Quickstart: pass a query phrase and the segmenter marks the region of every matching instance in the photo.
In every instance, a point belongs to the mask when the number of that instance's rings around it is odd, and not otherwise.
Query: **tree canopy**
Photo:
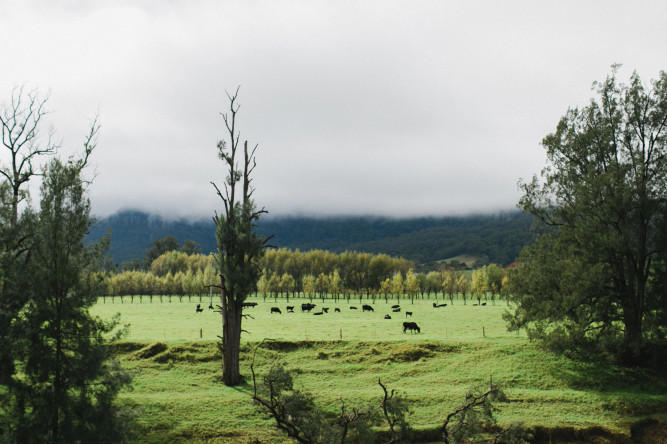
[[[618,83],[615,68],[605,81],[593,84],[598,96],[583,108],[570,109],[558,124],[555,132],[546,136],[543,141],[548,161],[541,178],[522,185],[524,195],[519,202],[524,211],[536,216],[541,229],[535,243],[522,251],[512,276],[511,283],[517,310],[506,316],[512,329],[525,327],[530,335],[570,349],[577,346],[594,345],[626,359],[637,359],[646,340],[665,336],[666,299],[664,295],[665,275],[667,192],[667,76],[664,72],[647,88],[635,72],[628,84]]]

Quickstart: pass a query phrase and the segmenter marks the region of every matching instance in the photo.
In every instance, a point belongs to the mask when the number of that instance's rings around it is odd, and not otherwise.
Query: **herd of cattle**
[[[422,332],[416,322],[403,322],[403,333],[406,333],[408,330],[413,333],[416,331],[418,333]],[[301,313],[310,313],[318,305],[311,303],[301,303]],[[362,312],[375,312],[374,308],[370,305],[364,304],[362,306]],[[313,315],[322,315],[328,313],[329,309],[328,307],[321,307],[320,311],[314,312]],[[279,307],[270,307],[270,313],[283,314]],[[393,313],[397,313],[401,311],[400,305],[392,305],[391,308]],[[258,304],[253,302],[254,303],[243,303],[243,308],[249,308],[254,307]],[[286,306],[286,313],[294,313],[295,306]],[[411,317],[413,313],[409,311],[405,311],[406,317],[410,316]],[[358,306],[350,306],[349,310],[358,310]],[[434,308],[445,306],[448,304],[438,305],[434,304]],[[386,314],[383,319],[391,319],[390,315]],[[340,308],[335,308],[333,312],[341,312]]]
[[[312,303],[301,303],[301,313],[310,313],[314,315],[323,315],[329,312],[329,307],[321,307],[319,311],[311,313],[317,305]],[[420,333],[421,329],[416,322],[403,322],[403,333],[406,333],[407,331]],[[371,305],[363,304],[362,307],[362,312],[374,312],[375,310]],[[246,302],[242,304],[242,308],[253,308],[259,305],[255,302]],[[270,308],[270,314],[282,314],[282,310],[278,307],[274,306]],[[401,309],[400,305],[391,305],[392,313],[400,313]],[[294,313],[296,306],[286,306],[286,313]],[[433,303],[433,307],[436,308],[446,307],[448,304],[441,304]],[[406,317],[412,317],[413,312],[409,311],[404,311]],[[199,303],[196,308],[196,312],[198,313],[203,311]],[[386,314],[383,319],[392,319],[391,314]],[[358,310],[358,306],[350,306],[349,310]],[[340,313],[341,312],[340,308],[334,308],[334,312]]]

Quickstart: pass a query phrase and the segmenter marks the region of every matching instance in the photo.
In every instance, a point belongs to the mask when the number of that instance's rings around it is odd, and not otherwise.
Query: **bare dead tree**
[[[251,176],[256,165],[255,156],[257,145],[249,151],[248,142],[244,141],[241,154],[240,136],[236,128],[236,119],[239,108],[237,102],[238,88],[233,95],[228,95],[230,103],[229,113],[222,114],[229,137],[229,144],[223,140],[218,143],[218,156],[226,165],[227,175],[223,190],[211,182],[224,205],[222,214],[214,216],[218,249],[217,259],[219,274],[221,303],[218,310],[222,318],[222,331],[220,347],[222,355],[222,381],[227,385],[238,385],[241,381],[239,363],[240,343],[243,302],[254,290],[261,273],[258,263],[263,254],[269,239],[255,233],[255,226],[261,214],[268,213],[264,208],[257,210],[252,197],[253,191]],[[237,158],[243,156],[241,165]]]
[[[484,424],[493,421],[491,400],[495,399],[504,400],[504,395],[496,384],[491,383],[487,389],[481,392],[475,392],[471,391],[467,393],[464,402],[447,415],[441,429],[444,443],[449,444],[452,436],[457,443],[461,436],[469,437],[474,434],[479,432]],[[451,420],[456,421],[450,426]]]
[[[39,156],[54,154],[59,147],[53,141],[53,131],[49,130],[46,143],[40,143],[40,124],[47,113],[45,107],[50,95],[41,98],[35,91],[26,92],[23,86],[14,88],[10,102],[2,105],[0,112],[0,124],[2,128],[2,144],[8,150],[10,157],[9,165],[0,165],[0,174],[5,177],[11,188],[12,196],[12,210],[10,224],[14,227],[18,218],[18,205],[26,196],[24,186],[31,178],[37,174],[35,162]]]

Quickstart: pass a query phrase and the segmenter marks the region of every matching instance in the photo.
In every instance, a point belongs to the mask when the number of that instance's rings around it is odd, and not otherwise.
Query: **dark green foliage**
[[[28,246],[29,240],[26,234],[23,221],[18,221],[14,224],[11,223],[12,216],[11,191],[8,185],[3,181],[0,185],[0,384],[7,384],[11,382],[10,376],[14,373],[14,361],[13,356],[15,352],[13,345],[15,338],[15,329],[10,325],[27,298],[27,294],[22,290],[28,277],[22,270],[28,257]],[[0,402],[3,396],[0,392]]]
[[[17,332],[13,342],[16,371],[8,388],[8,396],[2,440],[22,442],[120,442],[128,440],[127,418],[113,404],[116,394],[131,380],[112,358],[108,335],[117,327],[118,318],[107,323],[91,316],[87,309],[96,302],[96,282],[88,277],[99,265],[104,252],[100,246],[85,246],[84,239],[91,223],[89,218],[90,206],[79,173],[86,161],[62,163],[57,159],[50,162],[41,187],[41,205],[38,213],[26,212],[22,218],[31,237],[30,259],[22,273],[31,278],[22,289],[30,298],[12,321],[12,327]]]
[[[614,73],[596,86],[599,97],[583,109],[570,109],[558,124],[556,131],[542,140],[548,156],[548,166],[542,171],[543,182],[536,179],[522,186],[525,193],[520,203],[526,212],[533,214],[548,230],[523,252],[514,273],[511,285],[518,308],[514,315],[506,315],[512,329],[525,327],[533,337],[544,338],[569,350],[594,345],[629,364],[637,365],[647,339],[664,338],[666,314],[665,289],[665,263],[667,250],[667,74],[663,72],[648,90],[634,73],[629,85],[618,84]]]
[[[347,250],[389,254],[402,257],[422,263],[450,258],[462,254],[485,256],[488,263],[508,264],[514,261],[520,251],[530,240],[531,217],[517,212],[509,212],[504,214],[441,218],[414,218],[394,219],[378,217],[342,217],[332,218],[300,217],[266,217],[257,222],[257,232],[264,235],[275,234],[272,242],[275,246],[303,250],[325,249],[339,253]],[[150,239],[171,234],[183,242],[189,238],[199,243],[204,254],[217,251],[210,220],[197,221],[177,220],[170,221],[138,212],[120,212],[99,223],[91,232],[90,241],[99,240],[109,227],[113,228],[112,242],[110,252],[116,262],[121,263],[143,255],[144,250],[150,246]]]
[[[164,253],[180,249],[179,248],[179,243],[177,238],[171,235],[168,235],[164,237],[155,239],[151,247],[147,249],[144,254],[143,267],[145,270],[149,270],[152,263],[155,259]]]
[[[202,249],[199,243],[194,241],[190,239],[186,239],[183,243],[183,244],[180,250],[181,251],[189,255],[197,254],[201,254],[202,253]]]

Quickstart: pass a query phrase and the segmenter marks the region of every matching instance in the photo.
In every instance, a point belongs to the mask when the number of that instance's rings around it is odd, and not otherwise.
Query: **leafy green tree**
[[[458,280],[455,272],[450,270],[451,271],[443,271],[443,279],[442,284],[443,294],[448,294],[450,299],[450,303],[453,304],[453,297],[458,289]]]
[[[164,237],[155,239],[153,243],[144,253],[143,268],[150,271],[152,262],[163,254],[172,251],[179,249],[179,243],[177,238],[170,235]]]
[[[141,269],[142,268],[142,264],[140,260],[137,258],[131,259],[133,260],[123,262],[121,265],[121,270],[124,271],[136,271]]]
[[[491,299],[495,304],[495,295],[499,295],[501,293],[504,274],[504,270],[497,265],[492,263],[486,267],[487,287],[491,294]]]
[[[645,339],[656,337],[665,326],[664,266],[667,247],[667,73],[661,72],[659,78],[646,87],[635,72],[627,84],[617,83],[615,67],[604,82],[593,84],[598,96],[582,109],[570,109],[558,124],[555,132],[545,137],[542,143],[546,149],[548,162],[540,181],[536,178],[522,186],[525,194],[519,202],[524,211],[534,215],[545,229],[534,244],[522,252],[510,282],[517,309],[506,317],[512,329],[526,328],[530,336],[556,341],[568,350],[587,345],[604,346],[633,363],[638,361]]]
[[[285,272],[281,277],[280,282],[280,287],[281,291],[285,293],[287,297],[294,289],[295,285],[295,281],[293,277],[289,274]]]
[[[257,210],[252,197],[251,176],[256,164],[254,155],[256,147],[250,150],[246,140],[241,150],[239,146],[239,136],[236,129],[236,116],[239,108],[236,102],[238,91],[230,97],[230,114],[222,114],[230,139],[229,145],[223,140],[218,143],[218,155],[225,164],[227,171],[224,192],[213,184],[224,205],[223,213],[215,215],[217,247],[219,252],[216,256],[219,273],[221,302],[220,311],[222,318],[222,341],[219,346],[222,353],[222,382],[230,387],[241,383],[241,376],[239,367],[240,339],[242,328],[242,303],[255,289],[261,273],[258,263],[263,254],[268,239],[256,233],[255,226],[261,214],[266,213],[265,209]],[[238,156],[243,156],[240,166]]]
[[[41,187],[40,211],[35,215],[28,209],[25,217],[32,237],[31,258],[26,271],[31,277],[30,287],[26,288],[31,297],[14,321],[21,334],[15,342],[17,369],[10,391],[13,401],[10,405],[13,422],[7,432],[10,441],[25,442],[93,442],[103,437],[112,443],[128,440],[127,425],[114,402],[116,395],[131,379],[113,360],[108,335],[116,328],[117,320],[106,322],[90,315],[89,308],[97,301],[97,283],[87,278],[100,265],[104,250],[97,246],[86,246],[83,241],[91,225],[90,206],[80,174],[92,149],[89,145],[83,159],[66,163],[54,159],[47,168]]]
[[[329,280],[327,275],[323,273],[319,273],[321,274],[316,278],[315,285],[315,290],[322,298],[329,290]]]
[[[277,297],[278,293],[280,292],[281,286],[281,280],[277,273],[273,272],[269,277],[268,280],[268,284],[267,288],[270,295],[274,295]]]
[[[488,290],[488,285],[486,265],[473,271],[472,275],[471,286],[471,290],[473,294],[477,299],[479,304],[481,302],[481,298],[486,295],[486,293]]]
[[[392,293],[392,282],[390,278],[386,278],[385,280],[381,282],[380,287],[380,293],[384,295],[385,296],[385,300],[387,299],[388,295]]]
[[[391,279],[391,290],[393,294],[400,298],[404,291],[404,280],[402,274],[399,272],[395,272]]]
[[[457,286],[458,290],[461,294],[464,304],[465,306],[466,304],[466,296],[470,288],[470,281],[465,273],[462,272],[458,277],[457,280]]]
[[[341,290],[341,278],[337,269],[330,273],[328,278],[329,282],[329,288],[331,293],[337,298]]]
[[[432,292],[436,294],[437,298],[437,293],[441,291],[443,287],[443,274],[438,271],[431,271],[426,275],[427,283],[429,288],[428,290],[429,294]]]
[[[189,255],[201,254],[202,250],[200,244],[195,241],[188,239],[186,239],[183,243],[183,244],[180,250],[181,251],[186,254]]]
[[[419,285],[419,281],[417,276],[411,268],[407,273],[404,286],[405,292],[411,299],[414,299],[414,296],[418,293],[420,288]]]
[[[314,276],[310,275],[306,275],[303,279],[303,287],[304,295],[307,296],[312,297],[316,291],[316,279]]]

